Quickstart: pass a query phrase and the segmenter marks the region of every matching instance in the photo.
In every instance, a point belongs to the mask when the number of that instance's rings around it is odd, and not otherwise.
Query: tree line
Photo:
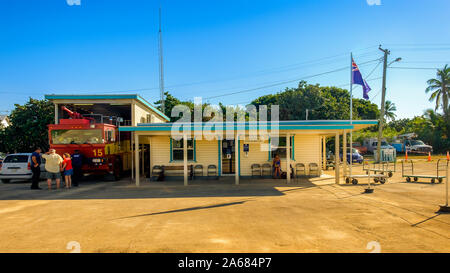
[[[382,133],[390,142],[396,135],[415,132],[421,140],[433,146],[435,152],[444,152],[450,149],[450,118],[449,103],[450,69],[447,65],[442,69],[437,70],[436,78],[428,80],[428,88],[424,91],[430,94],[430,101],[435,101],[435,109],[426,109],[423,114],[412,118],[397,119],[395,114],[396,108],[394,102],[386,101],[384,118],[387,123]],[[350,102],[350,95],[348,90],[336,87],[322,86],[301,81],[297,87],[286,89],[275,94],[264,95],[253,100],[250,104],[257,106],[268,105],[268,117],[270,117],[270,106],[279,104],[279,120],[305,120],[308,116],[308,120],[347,120],[350,116],[349,106]],[[11,125],[5,128],[0,128],[0,152],[30,152],[36,145],[46,150],[49,146],[47,125],[54,122],[54,105],[47,100],[38,100],[31,98],[23,105],[16,104],[14,109],[9,116]],[[353,98],[353,119],[357,120],[366,119],[379,119],[380,112],[377,105],[366,100]],[[183,101],[166,92],[165,97],[165,114],[175,122],[179,117],[171,117],[172,108],[176,105],[182,104],[194,111],[194,103],[190,101]],[[354,133],[354,141],[362,142],[365,138],[377,136],[377,126],[371,127]],[[219,102],[219,106],[224,113],[229,107]],[[236,112],[246,110],[239,106],[232,106]],[[160,100],[154,103],[160,108]],[[210,104],[204,102],[203,109]],[[442,109],[442,113],[437,112]],[[202,120],[207,121],[207,117]]]

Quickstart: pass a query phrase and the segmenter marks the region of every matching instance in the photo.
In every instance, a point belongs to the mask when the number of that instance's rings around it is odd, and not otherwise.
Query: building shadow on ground
[[[274,179],[241,179],[239,185],[235,185],[234,177],[227,177],[218,179],[207,179],[189,180],[189,186],[184,186],[183,180],[170,180],[162,182],[150,181],[147,179],[141,179],[140,187],[136,187],[134,183],[130,178],[126,178],[119,181],[100,181],[93,179],[89,179],[82,182],[79,187],[73,187],[70,189],[61,188],[57,190],[53,184],[53,190],[48,190],[46,181],[41,181],[40,186],[43,190],[30,190],[30,183],[18,183],[0,184],[0,200],[71,200],[94,199],[140,199],[163,198],[181,198],[204,197],[242,197],[265,196],[283,196],[285,191],[301,190],[319,186],[310,180],[312,179],[305,178],[293,180],[287,185],[286,180]]]

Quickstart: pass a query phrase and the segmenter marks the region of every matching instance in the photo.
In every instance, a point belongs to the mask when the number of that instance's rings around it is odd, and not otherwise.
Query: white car
[[[31,180],[32,176],[31,165],[32,164],[31,153],[17,153],[15,154],[10,154],[5,157],[0,168],[0,180],[4,183],[8,183],[12,180]],[[44,177],[45,168],[44,165],[44,161],[41,157],[41,178]]]

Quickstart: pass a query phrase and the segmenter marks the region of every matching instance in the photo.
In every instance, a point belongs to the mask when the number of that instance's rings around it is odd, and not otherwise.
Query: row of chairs
[[[207,166],[207,176],[210,177],[218,177],[218,169],[216,165],[212,164],[211,164]],[[198,164],[194,166],[194,170],[193,172],[194,178],[198,176],[204,176],[204,174],[203,165],[199,164]]]
[[[251,169],[252,177],[261,176],[271,176],[272,174],[273,169],[271,164],[267,163],[262,164],[262,165],[256,163],[251,165]],[[292,165],[290,166],[294,173],[296,177],[301,176],[305,176],[307,175],[307,169],[305,164],[303,163],[298,163],[295,165],[295,169],[293,169]],[[308,174],[311,176],[320,176],[320,169],[317,163],[309,163],[308,165],[309,169],[309,173]]]
[[[183,170],[183,166],[174,166],[154,165],[152,170],[153,176],[158,176],[162,173],[166,173],[167,171],[171,171],[173,170],[178,171]],[[189,165],[188,168],[190,178],[194,178],[200,176],[204,176],[204,170],[203,165],[199,164],[195,165],[196,166]],[[211,164],[207,166],[207,171],[206,173],[208,177],[218,177],[218,169],[216,165],[212,164]]]

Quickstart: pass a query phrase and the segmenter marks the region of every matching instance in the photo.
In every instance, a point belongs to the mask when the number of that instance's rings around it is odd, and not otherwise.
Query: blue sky
[[[3,98],[0,102],[0,111],[12,110],[15,103],[24,103],[28,97],[40,98],[49,93],[83,94],[126,93],[138,93],[151,102],[158,100],[158,7],[162,5],[166,89],[179,98],[193,100],[194,95],[205,98],[248,90],[252,91],[209,99],[209,103],[244,104],[261,95],[278,92],[287,87],[293,87],[303,78],[349,66],[350,52],[354,52],[355,59],[372,89],[370,93],[372,101],[379,104],[380,98],[382,66],[376,60],[383,55],[378,49],[379,43],[391,50],[390,60],[400,57],[404,60],[392,67],[428,68],[441,67],[450,62],[450,0],[381,0],[381,5],[368,5],[367,0],[271,0],[181,1],[81,0],[81,5],[68,5],[65,0],[32,1],[26,0],[0,0],[0,93]],[[393,68],[388,71],[387,98],[397,104],[397,117],[409,117],[422,114],[423,110],[434,106],[425,94],[426,80],[435,76],[435,71],[430,69],[401,69]],[[306,79],[310,83],[344,87],[349,81],[349,69]],[[354,89],[355,97],[363,97],[360,87]]]

